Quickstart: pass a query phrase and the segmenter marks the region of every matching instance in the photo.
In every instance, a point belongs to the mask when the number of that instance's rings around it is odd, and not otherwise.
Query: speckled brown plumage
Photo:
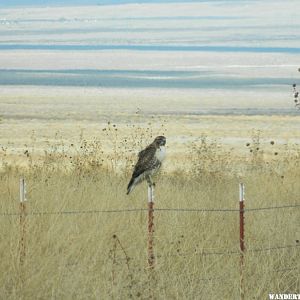
[[[162,155],[158,155],[163,151],[164,152],[164,147],[166,142],[166,138],[162,136],[157,136],[154,141],[138,154],[138,160],[134,168],[132,176],[130,181],[127,187],[127,194],[129,194],[136,185],[146,179],[149,185],[153,184],[151,176],[155,174],[159,169],[161,167],[162,161],[164,157],[164,153]]]

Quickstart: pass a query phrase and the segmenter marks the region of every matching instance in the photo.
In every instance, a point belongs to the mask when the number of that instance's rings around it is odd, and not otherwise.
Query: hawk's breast
[[[161,162],[165,159],[166,154],[166,150],[164,146],[160,146],[156,151],[155,155],[157,159]]]

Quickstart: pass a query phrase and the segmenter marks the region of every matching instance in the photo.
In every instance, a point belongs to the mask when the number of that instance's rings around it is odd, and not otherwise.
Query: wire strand
[[[160,257],[180,256],[185,256],[198,255],[202,256],[217,255],[233,255],[242,254],[242,252],[239,250],[218,251],[211,252],[201,251],[197,251],[196,249],[193,251],[184,252],[180,253],[180,252],[169,255],[161,256],[157,256]],[[276,246],[264,248],[257,248],[246,250],[244,253],[245,254],[253,252],[259,252],[272,251],[286,249],[296,248],[300,247],[300,243],[299,245],[292,245]]]
[[[25,215],[31,216],[54,215],[68,215],[85,214],[108,213],[113,213],[134,212],[138,212],[149,211],[145,208],[133,208],[131,209],[123,209],[101,210],[88,210],[56,211],[51,212],[47,211],[39,211],[29,212]],[[239,209],[216,209],[198,208],[192,209],[194,208],[154,208],[153,211],[170,212],[239,212]],[[268,207],[254,208],[247,208],[242,211],[246,212],[250,212],[268,210],[280,209],[295,208],[299,208],[300,204],[296,204],[294,205],[288,205]],[[18,212],[0,212],[0,217],[11,216],[18,216],[21,214]]]

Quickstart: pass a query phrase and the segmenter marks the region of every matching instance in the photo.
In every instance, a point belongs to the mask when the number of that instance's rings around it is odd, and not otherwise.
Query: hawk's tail
[[[137,180],[133,177],[132,177],[127,187],[127,195],[134,189],[136,182],[135,181]]]

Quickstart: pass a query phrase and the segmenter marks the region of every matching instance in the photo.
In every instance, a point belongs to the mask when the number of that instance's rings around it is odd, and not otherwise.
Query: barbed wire
[[[244,209],[245,212],[257,211],[268,210],[280,209],[291,208],[296,208],[300,207],[300,204],[296,204],[292,205],[287,205],[277,206],[269,207],[253,208]]]
[[[197,251],[197,248],[193,251],[179,252],[175,253],[159,255],[156,255],[157,258],[178,257],[186,257],[194,255],[200,256],[221,255],[230,255],[228,256],[235,255],[240,255],[243,253],[239,250],[215,251]],[[300,244],[298,245],[289,245],[277,246],[262,248],[256,248],[247,250],[242,254],[244,255],[248,253],[263,252],[279,250],[296,248],[300,248]],[[284,271],[298,269],[298,267],[294,268],[277,269],[279,270],[277,271]],[[135,249],[137,248],[131,247]]]
[[[227,276],[210,277],[204,278],[197,278],[197,281],[201,281],[214,282],[214,281],[228,283],[234,281],[232,280],[237,280],[234,278],[232,278],[227,275]],[[275,269],[274,272],[284,272],[300,270],[300,267],[288,267],[290,268],[279,269]],[[118,262],[120,260],[125,260],[125,258],[118,258]]]
[[[108,213],[141,212],[150,210],[146,208],[130,208],[128,209],[122,209],[100,210],[81,210],[59,211],[39,211],[27,212],[26,215],[31,216],[54,215],[66,215],[87,214]],[[154,208],[153,211],[164,212],[240,212],[240,209],[232,209],[228,208],[223,209],[221,208],[217,209],[197,208]],[[290,205],[286,205],[269,207],[253,208],[246,208],[242,211],[247,212],[280,209],[295,208],[299,208],[300,204],[292,204]],[[11,216],[19,216],[21,212],[0,212],[0,217]]]
[[[238,209],[221,209],[216,209],[198,208],[155,208],[154,211],[165,211],[182,212],[235,212],[240,210]]]
[[[136,209],[125,209],[105,210],[83,210],[63,211],[54,211],[50,212],[46,211],[41,211],[27,212],[26,215],[29,216],[34,216],[53,215],[68,215],[87,214],[107,213],[114,213],[131,212],[135,212],[148,211],[148,209],[142,209],[144,208],[139,209],[135,208]],[[18,216],[22,213],[16,212],[12,212],[14,213],[1,213],[0,216]]]
[[[176,256],[183,257],[187,257],[193,255],[207,256],[214,255],[212,256],[219,255],[226,255],[224,256],[230,255],[228,256],[235,255],[241,255],[242,253],[240,250],[218,251],[207,252],[202,250],[203,251],[197,251],[197,249],[194,249],[196,250],[186,252],[182,252],[174,253],[167,255],[160,255],[156,256],[159,258],[164,257],[172,257]],[[243,254],[254,252],[262,252],[279,250],[286,249],[296,248],[300,247],[300,243],[299,245],[291,245],[277,246],[262,248],[257,248],[246,250]]]
[[[276,246],[263,248],[257,249],[250,249],[247,251],[246,249],[246,252],[262,252],[269,251],[280,250],[284,249],[295,248],[300,247],[300,244],[295,244],[297,245],[290,245]]]

